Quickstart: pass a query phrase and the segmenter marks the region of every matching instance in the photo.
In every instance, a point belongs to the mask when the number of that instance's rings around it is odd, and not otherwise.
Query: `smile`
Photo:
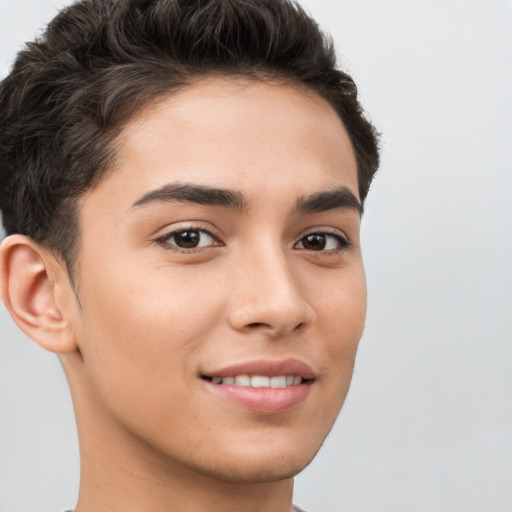
[[[264,388],[283,388],[298,385],[305,381],[301,376],[295,375],[283,375],[270,377],[261,375],[255,375],[251,376],[247,375],[239,375],[234,377],[212,377],[214,378],[204,377],[206,381],[208,380],[214,384],[234,385],[243,387]]]
[[[280,414],[296,408],[308,398],[314,385],[317,381],[317,376],[309,365],[297,359],[291,358],[278,361],[264,360],[249,361],[228,366],[221,369],[205,372],[200,376],[207,388],[215,395],[233,405],[264,414]]]

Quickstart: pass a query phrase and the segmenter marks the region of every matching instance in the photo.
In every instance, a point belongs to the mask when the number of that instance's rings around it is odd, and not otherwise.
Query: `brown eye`
[[[326,236],[323,234],[312,234],[307,236],[306,236],[301,239],[302,247],[308,250],[323,250],[326,245]]]
[[[208,247],[222,245],[213,235],[206,231],[201,229],[183,229],[185,230],[176,231],[169,233],[157,239],[157,242],[168,248],[171,248],[184,250]]]
[[[339,235],[324,233],[311,233],[301,238],[295,247],[299,249],[303,249],[311,251],[320,251],[339,250],[349,246],[349,241]]]
[[[198,246],[200,242],[200,232],[196,230],[188,230],[177,233],[173,235],[174,242],[178,247],[187,249],[194,248]]]

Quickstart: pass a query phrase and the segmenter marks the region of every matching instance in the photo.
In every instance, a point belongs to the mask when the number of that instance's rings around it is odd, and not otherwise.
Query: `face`
[[[288,478],[310,463],[333,424],[349,388],[357,346],[363,330],[366,304],[365,280],[360,247],[356,160],[346,131],[332,108],[314,93],[284,85],[210,78],[150,106],[127,126],[118,141],[117,167],[80,201],[81,250],[77,268],[81,309],[74,317],[73,326],[82,360],[68,371],[72,389],[81,387],[81,407],[88,407],[88,417],[102,424],[105,435],[122,431],[126,444],[137,443],[170,465],[229,481],[262,482]]]

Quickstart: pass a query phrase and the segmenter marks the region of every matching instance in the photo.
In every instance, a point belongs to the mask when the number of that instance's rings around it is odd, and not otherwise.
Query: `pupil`
[[[186,248],[193,248],[198,246],[200,236],[198,231],[191,231],[184,231],[175,235],[175,239],[176,243],[179,247]]]
[[[303,240],[303,244],[304,248],[312,250],[321,250],[325,248],[326,244],[326,239],[325,235],[319,234],[312,234],[307,236]]]

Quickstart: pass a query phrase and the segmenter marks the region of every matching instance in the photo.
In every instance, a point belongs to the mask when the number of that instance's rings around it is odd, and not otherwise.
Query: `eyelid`
[[[219,235],[215,232],[216,230],[206,228],[198,223],[192,222],[184,222],[184,223],[167,228],[163,234],[155,238],[154,242],[160,245],[166,249],[181,253],[190,253],[207,250],[213,247],[218,247],[224,245]],[[180,247],[174,244],[170,243],[170,239],[177,234],[187,231],[197,231],[205,234],[214,239],[216,243],[203,247],[198,247],[186,249]]]
[[[338,251],[344,250],[351,247],[352,243],[349,237],[342,231],[338,229],[330,227],[317,227],[309,229],[301,235],[299,239],[295,242],[294,247],[295,247],[306,237],[311,235],[318,234],[330,236],[335,237],[339,242],[341,246]],[[331,252],[328,250],[322,250],[318,251],[314,251],[319,253],[324,252]]]
[[[174,225],[168,226],[162,235],[157,236],[153,241],[166,249],[181,253],[191,253],[197,251],[204,251],[216,247],[225,246],[217,229],[207,228],[199,221],[185,222]],[[314,252],[322,253],[326,253],[345,250],[352,245],[350,238],[341,230],[337,228],[324,226],[317,226],[304,231],[293,245],[294,249],[306,236],[318,234],[335,237],[341,246],[337,249],[324,249]],[[196,231],[204,233],[213,239],[216,243],[201,247],[197,247],[185,249],[169,242],[172,237],[186,231]]]

